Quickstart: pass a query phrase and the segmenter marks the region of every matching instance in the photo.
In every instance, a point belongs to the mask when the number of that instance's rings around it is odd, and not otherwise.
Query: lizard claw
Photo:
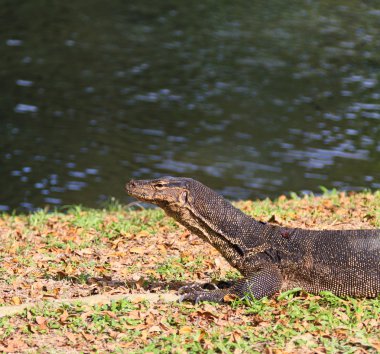
[[[202,301],[207,301],[220,303],[224,301],[224,297],[228,291],[224,290],[220,290],[220,289],[208,291],[202,290],[201,291],[192,289],[186,289],[189,291],[183,291],[181,297],[180,295],[179,302],[187,301],[186,300],[194,303],[197,304]]]
[[[200,292],[194,292],[192,293],[188,292],[190,293],[186,293],[182,295],[181,295],[178,301],[178,302],[189,301],[195,303],[193,304],[198,304],[199,302],[203,300],[202,297],[202,293]]]
[[[179,303],[182,303],[185,299],[186,301],[186,294],[184,294],[180,296],[178,300]]]
[[[206,283],[202,284],[194,283],[180,287],[178,290],[179,293],[182,294],[195,291],[202,292],[206,290],[213,291],[211,290],[216,290],[225,288],[229,287],[224,284],[230,284],[226,282],[219,282],[218,284],[210,283]],[[223,285],[220,288],[219,283]]]
[[[202,301],[200,296],[194,294],[189,293],[181,295],[178,301],[179,302],[181,303],[185,301],[189,301],[195,303],[193,304],[197,304],[201,301]]]
[[[181,294],[186,294],[192,292],[199,291],[203,291],[203,289],[200,284],[194,283],[192,284],[183,286],[178,289],[178,293]]]

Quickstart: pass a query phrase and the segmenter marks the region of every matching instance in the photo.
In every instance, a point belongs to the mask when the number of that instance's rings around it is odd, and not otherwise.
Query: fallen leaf
[[[235,295],[231,294],[226,294],[223,298],[224,302],[232,302],[238,299],[239,298]]]
[[[158,245],[157,247],[160,251],[160,252],[163,256],[167,255],[167,251],[165,246],[161,244],[162,245]]]
[[[41,316],[36,316],[36,319],[35,320],[37,324],[41,325],[45,323],[46,322],[46,318]]]
[[[229,341],[232,342],[236,342],[240,340],[242,336],[242,335],[241,331],[233,331],[230,336]]]
[[[66,311],[68,310],[63,310],[65,311],[61,314],[60,318],[60,322],[63,323],[65,323],[67,320],[69,316],[68,312]]]
[[[18,296],[14,296],[13,298],[12,296],[12,300],[13,304],[18,305],[19,305],[23,302],[21,300]]]
[[[115,313],[111,311],[106,310],[101,312],[103,313],[101,314],[105,314],[112,318],[116,319],[117,318],[118,318],[116,314]]]
[[[1,345],[0,350],[1,350],[5,353],[12,353],[16,352],[20,353],[24,349],[28,348],[28,346],[25,342],[18,338],[16,338],[14,339],[8,340],[6,343],[6,347],[2,347]]]
[[[93,342],[95,340],[95,336],[91,334],[85,333],[83,330],[81,333],[83,337],[84,337],[86,341]]]
[[[144,254],[146,249],[142,247],[133,247],[129,249],[130,253],[143,254]]]
[[[138,237],[145,237],[150,236],[149,232],[145,230],[142,230],[135,235]]]
[[[72,342],[75,343],[77,338],[77,335],[73,334],[75,333],[68,332],[65,334],[68,339]]]
[[[47,318],[40,316],[36,316],[36,319],[35,320],[38,325],[38,329],[41,330],[48,330],[47,323]]]
[[[192,332],[192,328],[189,326],[184,326],[179,329],[179,334],[188,334]]]
[[[153,326],[148,329],[149,334],[150,333],[153,332],[162,332],[162,328],[161,330],[160,326],[156,325]]]
[[[376,349],[376,351],[380,352],[380,341],[372,339],[370,339],[369,342],[370,343],[372,347]]]

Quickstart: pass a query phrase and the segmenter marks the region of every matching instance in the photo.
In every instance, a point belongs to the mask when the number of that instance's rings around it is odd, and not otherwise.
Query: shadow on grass
[[[97,277],[93,277],[83,274],[75,277],[66,275],[66,274],[59,272],[50,279],[57,280],[66,280],[71,282],[74,284],[85,284],[93,288],[91,293],[96,294],[106,290],[110,290],[119,288],[140,290],[142,289],[148,292],[177,291],[182,287],[191,285],[197,285],[206,290],[221,289],[230,287],[233,283],[232,281],[218,281],[210,283],[202,283],[188,282],[179,280],[161,281],[143,278],[136,280],[131,280],[133,279],[123,281],[113,279],[109,276]]]

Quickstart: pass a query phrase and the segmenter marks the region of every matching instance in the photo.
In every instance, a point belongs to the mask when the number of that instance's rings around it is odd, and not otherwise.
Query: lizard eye
[[[155,184],[155,187],[158,188],[163,188],[164,186],[164,184],[162,183],[159,183]]]

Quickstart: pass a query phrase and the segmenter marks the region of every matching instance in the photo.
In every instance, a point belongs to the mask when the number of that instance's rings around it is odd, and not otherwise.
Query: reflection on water
[[[302,192],[317,191],[320,185],[343,189],[380,188],[380,76],[379,37],[380,7],[354,1],[337,2],[281,1],[217,3],[208,0],[198,4],[169,1],[131,3],[118,0],[106,2],[82,0],[75,3],[53,3],[47,7],[41,0],[19,4],[8,3],[2,9],[0,59],[1,120],[0,133],[1,184],[0,211],[18,207],[29,209],[51,205],[78,203],[94,207],[111,195],[125,201],[123,185],[128,178],[148,178],[167,174],[192,176],[219,190],[231,199],[274,196],[290,191]]]

